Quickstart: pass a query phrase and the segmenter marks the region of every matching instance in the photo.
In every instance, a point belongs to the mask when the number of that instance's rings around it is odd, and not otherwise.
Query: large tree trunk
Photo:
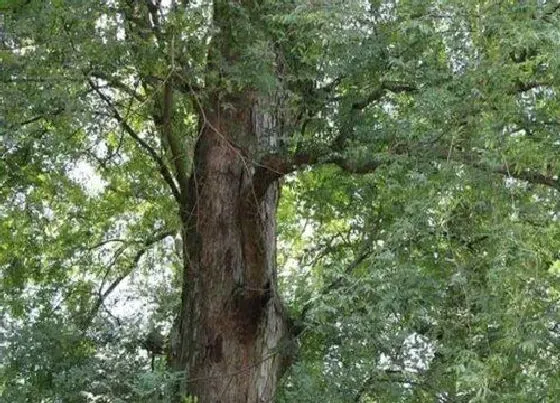
[[[175,366],[186,371],[186,391],[203,403],[268,402],[272,400],[284,363],[284,346],[288,332],[285,314],[277,293],[276,268],[276,212],[278,197],[278,183],[274,176],[258,175],[259,169],[256,165],[259,140],[267,133],[276,129],[277,121],[265,106],[274,103],[248,87],[235,93],[224,91],[222,84],[210,80],[206,87],[210,93],[206,99],[201,100],[200,131],[194,154],[194,166],[182,212],[185,265],[182,314],[180,319],[180,346]],[[214,5],[214,26],[219,28],[212,40],[208,66],[209,76],[227,79],[227,73],[222,69],[239,63],[239,56],[254,40],[248,32],[245,17],[259,18],[255,2],[249,1],[244,5],[246,13],[242,13],[228,1],[215,0]]]
[[[253,143],[266,120],[259,116],[257,104],[249,92],[237,100],[228,100],[227,109],[215,98],[202,120],[201,134],[195,150],[195,168],[190,180],[189,201],[183,212],[185,251],[186,257],[179,367],[186,370],[187,392],[199,398],[199,402],[267,402],[272,399],[281,370],[283,358],[282,343],[287,333],[286,319],[276,290],[276,212],[278,193],[278,182],[258,183],[253,182],[255,172],[247,148],[238,146],[238,142]]]

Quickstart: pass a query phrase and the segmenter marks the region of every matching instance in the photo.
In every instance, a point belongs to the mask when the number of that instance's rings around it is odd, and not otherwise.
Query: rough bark
[[[256,138],[262,128],[256,101],[249,92],[235,100],[228,100],[226,110],[216,98],[207,109],[201,123],[201,135],[195,149],[195,168],[190,179],[188,203],[182,211],[186,259],[181,324],[181,340],[177,360],[177,367],[186,371],[186,390],[202,402],[266,402],[272,399],[283,362],[282,345],[287,333],[286,318],[276,290],[276,212],[279,184],[275,181],[257,184],[266,190],[257,195],[249,148],[236,146],[236,140]]]
[[[185,260],[182,311],[179,323],[180,339],[174,362],[176,368],[185,371],[185,388],[187,394],[198,398],[199,403],[272,402],[278,380],[285,365],[284,348],[288,332],[286,317],[277,292],[276,269],[276,212],[278,197],[278,177],[255,175],[260,142],[265,134],[277,129],[278,121],[266,106],[275,103],[249,86],[235,92],[223,90],[221,80],[228,78],[222,67],[237,64],[244,47],[250,46],[253,39],[242,27],[245,18],[259,18],[256,1],[241,2],[244,13],[227,1],[215,1],[213,20],[217,30],[212,40],[208,61],[209,80],[206,86],[207,98],[197,100],[200,108],[200,134],[194,152],[194,165],[181,211]]]

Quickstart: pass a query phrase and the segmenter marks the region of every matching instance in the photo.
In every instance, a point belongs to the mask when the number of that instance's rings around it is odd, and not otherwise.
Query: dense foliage
[[[301,123],[285,141],[285,154],[315,156],[284,179],[278,214],[280,286],[298,335],[292,346],[296,355],[277,392],[279,402],[371,402],[554,401],[560,394],[560,204],[560,153],[558,88],[560,83],[560,6],[553,1],[261,1],[251,17],[243,6],[229,4],[230,12],[247,24],[229,27],[241,63],[222,77],[205,77],[209,39],[217,28],[210,25],[211,5],[203,2],[163,2],[147,22],[134,20],[151,2],[115,1],[40,1],[6,0],[0,3],[0,313],[0,396],[6,402],[45,401],[170,401],[172,380],[179,376],[166,368],[164,357],[157,357],[153,373],[141,341],[158,324],[168,333],[180,305],[181,255],[174,243],[180,227],[173,191],[160,166],[173,166],[167,144],[156,134],[154,118],[161,109],[156,96],[170,77],[176,77],[174,126],[188,162],[198,134],[195,114],[206,88],[220,85],[225,91],[249,88],[275,93],[281,80],[288,99],[287,113],[302,113]]]

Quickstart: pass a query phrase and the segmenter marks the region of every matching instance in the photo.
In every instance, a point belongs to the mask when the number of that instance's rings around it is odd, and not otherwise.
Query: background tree
[[[142,387],[142,378],[126,386],[109,381],[93,387],[86,368],[103,368],[126,357],[112,350],[111,332],[127,336],[116,345],[133,346],[138,323],[123,324],[111,311],[115,290],[133,289],[135,272],[161,273],[173,265],[176,276],[157,292],[151,321],[157,322],[178,313],[171,334],[170,362],[183,380],[183,390],[203,401],[270,401],[280,385],[280,401],[448,401],[533,399],[540,401],[556,396],[557,374],[558,150],[556,114],[558,6],[549,2],[322,2],[266,1],[162,2],[140,1],[91,2],[13,0],[2,5],[1,98],[3,158],[1,248],[8,361],[3,367],[2,393],[15,402],[29,397],[169,400],[173,390],[163,387],[170,378],[148,378],[163,388]],[[177,255],[170,239],[180,233],[183,248]],[[82,391],[70,390],[70,375],[81,380]],[[123,373],[143,374],[134,364]],[[28,355],[52,345],[43,355]],[[283,383],[277,382],[295,360]],[[89,182],[79,181],[89,171]],[[277,234],[281,242],[277,260]]]

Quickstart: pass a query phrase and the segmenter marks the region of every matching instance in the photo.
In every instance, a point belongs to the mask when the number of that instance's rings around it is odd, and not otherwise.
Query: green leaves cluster
[[[160,176],[161,165],[146,149],[150,149],[169,167],[175,162],[155,122],[163,107],[155,100],[171,78],[175,86],[174,134],[184,146],[184,160],[190,163],[199,114],[210,89],[226,95],[254,91],[263,96],[283,90],[288,110],[300,112],[289,153],[330,151],[322,161],[335,163],[303,168],[285,179],[278,212],[279,282],[292,317],[299,327],[297,360],[282,382],[277,401],[317,402],[552,401],[560,394],[559,307],[560,224],[558,199],[560,167],[558,82],[560,76],[559,7],[551,1],[372,1],[265,1],[252,8],[221,1],[179,6],[160,12],[161,30],[152,30],[142,2],[5,1],[0,4],[0,287],[1,340],[0,395],[8,401],[93,401],[169,401],[174,375],[161,366],[153,374],[136,344],[148,325],[167,323],[177,310],[182,264],[171,243],[179,228],[178,207],[169,183]],[[149,302],[125,319],[115,312],[114,290],[127,297],[142,296]],[[233,24],[217,27],[209,25],[212,12],[226,13]],[[218,43],[218,52],[209,54],[209,43]],[[161,272],[159,284],[149,283]]]

